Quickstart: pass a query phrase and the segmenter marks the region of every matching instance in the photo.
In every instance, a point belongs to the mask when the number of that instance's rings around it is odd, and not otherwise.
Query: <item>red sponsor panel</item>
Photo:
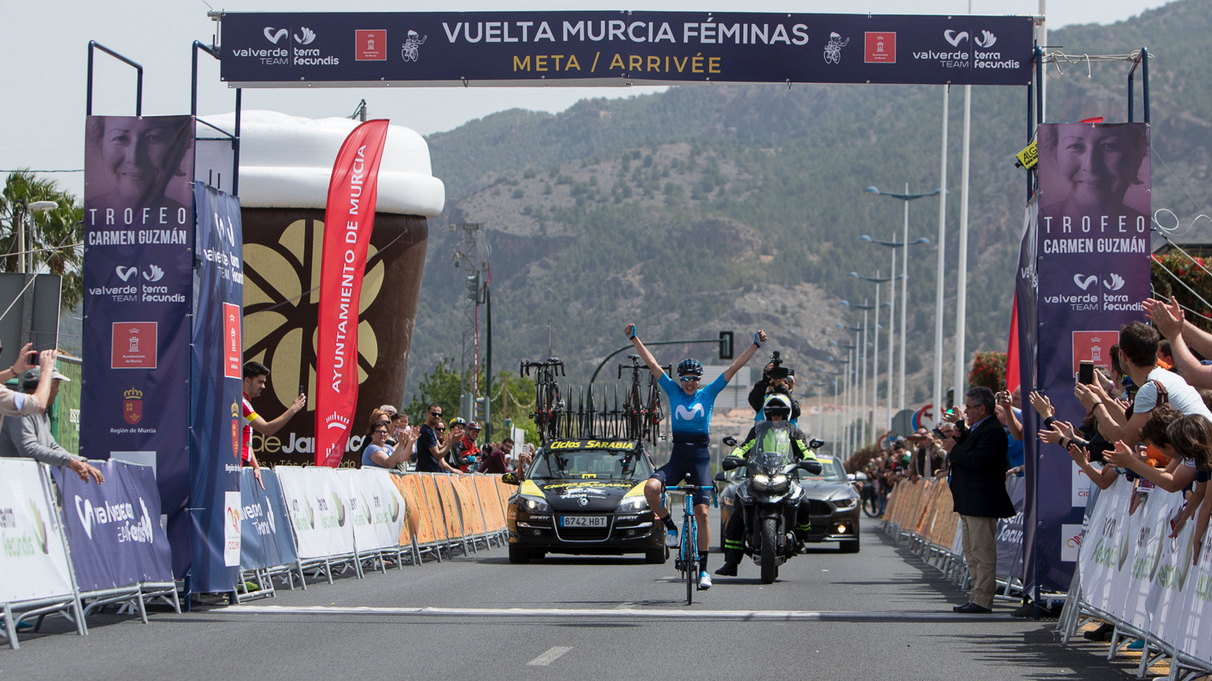
[[[1072,332],[1073,336],[1072,371],[1076,377],[1080,361],[1090,361],[1097,367],[1101,367],[1110,370],[1111,366],[1111,347],[1118,343],[1119,332],[1115,330],[1094,331],[1084,330],[1076,330]]]
[[[321,270],[317,337],[316,426],[315,465],[337,466],[346,447],[359,390],[359,367],[358,334],[360,297],[368,247],[373,226],[377,194],[377,174],[389,126],[388,120],[374,120],[360,125],[351,132],[340,149],[333,169],[327,198]]]
[[[232,303],[223,303],[224,327],[224,362],[226,378],[242,379],[242,352],[241,329],[242,312],[240,306]]]
[[[355,31],[355,61],[387,61],[387,29],[360,29]]]
[[[111,369],[155,369],[157,365],[157,322],[113,322],[112,330]]]
[[[865,32],[865,63],[881,63],[892,64],[896,63],[896,32]]]

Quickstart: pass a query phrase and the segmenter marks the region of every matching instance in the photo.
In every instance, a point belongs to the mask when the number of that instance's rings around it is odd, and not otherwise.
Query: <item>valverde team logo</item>
[[[277,243],[270,246],[250,242],[244,246],[245,264],[244,299],[245,356],[273,367],[274,397],[284,409],[297,397],[296,386],[315,386],[315,314],[304,313],[302,308],[318,306],[320,268],[306,263],[319,263],[323,247],[323,220],[296,220],[284,229]],[[358,313],[361,317],[376,300],[381,290],[386,269],[382,261],[375,257],[378,252],[373,244],[368,247],[367,261],[371,264],[364,277]],[[364,382],[377,363],[379,342],[374,330],[365,319],[358,324],[359,384]]]
[[[143,404],[142,402],[143,392],[135,387],[131,387],[123,393],[123,417],[126,422],[131,425],[136,425],[142,420],[143,412]]]

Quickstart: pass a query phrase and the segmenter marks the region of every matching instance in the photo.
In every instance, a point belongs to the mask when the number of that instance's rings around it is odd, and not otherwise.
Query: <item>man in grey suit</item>
[[[100,470],[90,464],[84,458],[69,452],[55,441],[51,432],[49,418],[44,410],[38,413],[21,416],[5,416],[0,431],[0,457],[28,457],[52,465],[67,467],[77,474],[86,483],[90,478],[99,483],[103,482],[103,476]],[[21,376],[23,393],[33,394],[38,387],[42,375],[40,367],[26,370]],[[57,397],[60,382],[71,380],[55,371],[52,377],[49,396],[45,403],[48,410]]]
[[[949,481],[954,503],[954,510],[961,516],[963,549],[972,581],[969,603],[953,608],[958,614],[991,613],[996,584],[997,554],[995,536],[998,518],[1014,516],[1015,510],[1004,485],[1007,465],[1007,439],[999,421],[994,416],[995,399],[993,391],[986,387],[976,387],[967,391],[964,410],[964,420],[957,423],[950,436],[943,440],[943,447],[948,451]]]

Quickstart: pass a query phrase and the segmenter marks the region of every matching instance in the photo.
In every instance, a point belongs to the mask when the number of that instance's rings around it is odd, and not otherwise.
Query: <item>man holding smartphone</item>
[[[306,406],[306,396],[301,392],[284,413],[272,421],[267,421],[256,412],[250,401],[260,396],[266,384],[270,371],[264,364],[256,361],[248,361],[243,368],[243,417],[245,421],[242,440],[242,464],[253,467],[254,477],[264,490],[261,480],[261,467],[252,448],[252,431],[255,430],[265,436],[272,435],[282,428],[291,418]]]

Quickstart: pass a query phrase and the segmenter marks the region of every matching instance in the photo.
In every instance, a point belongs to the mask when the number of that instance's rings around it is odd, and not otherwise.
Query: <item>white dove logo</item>
[[[1118,291],[1124,286],[1125,282],[1121,276],[1112,272],[1110,280],[1104,280],[1102,283],[1105,288],[1111,291]]]
[[[147,539],[146,540],[148,544],[153,543],[154,539],[154,532],[151,531],[151,520],[150,515],[142,497],[139,500],[142,514],[139,526],[145,530]]]
[[[987,30],[982,30],[981,36],[974,38],[975,44],[983,48],[991,48],[996,43],[997,38],[994,34]]]
[[[288,29],[284,28],[275,30],[273,27],[267,26],[263,28],[263,34],[267,40],[276,45],[282,38],[286,37],[289,33]]]
[[[150,265],[149,271],[143,272],[142,275],[144,279],[150,282],[157,282],[162,278],[164,273],[162,269],[155,265]]]
[[[294,35],[294,40],[301,45],[307,45],[314,41],[316,34],[310,29],[306,27],[300,27],[302,33],[301,36],[298,34]]]
[[[944,32],[944,36],[948,43],[955,47],[958,47],[960,43],[968,39],[969,35],[967,31],[958,32],[949,29]]]
[[[695,404],[692,409],[688,409],[683,405],[679,405],[675,411],[676,419],[689,421],[694,419],[696,415],[701,416],[704,414],[704,409],[702,404]]]
[[[78,516],[86,534],[91,541],[92,533],[93,508],[90,500],[82,499],[79,495],[75,495],[75,504]]]
[[[138,268],[134,266],[129,267],[117,266],[115,270],[120,279],[125,282],[138,273]]]
[[[276,534],[276,523],[272,505],[268,503],[264,503],[265,513],[271,532]]]
[[[1084,291],[1088,289],[1092,285],[1098,282],[1098,279],[1097,275],[1089,275],[1075,274],[1073,278],[1074,283]]]

